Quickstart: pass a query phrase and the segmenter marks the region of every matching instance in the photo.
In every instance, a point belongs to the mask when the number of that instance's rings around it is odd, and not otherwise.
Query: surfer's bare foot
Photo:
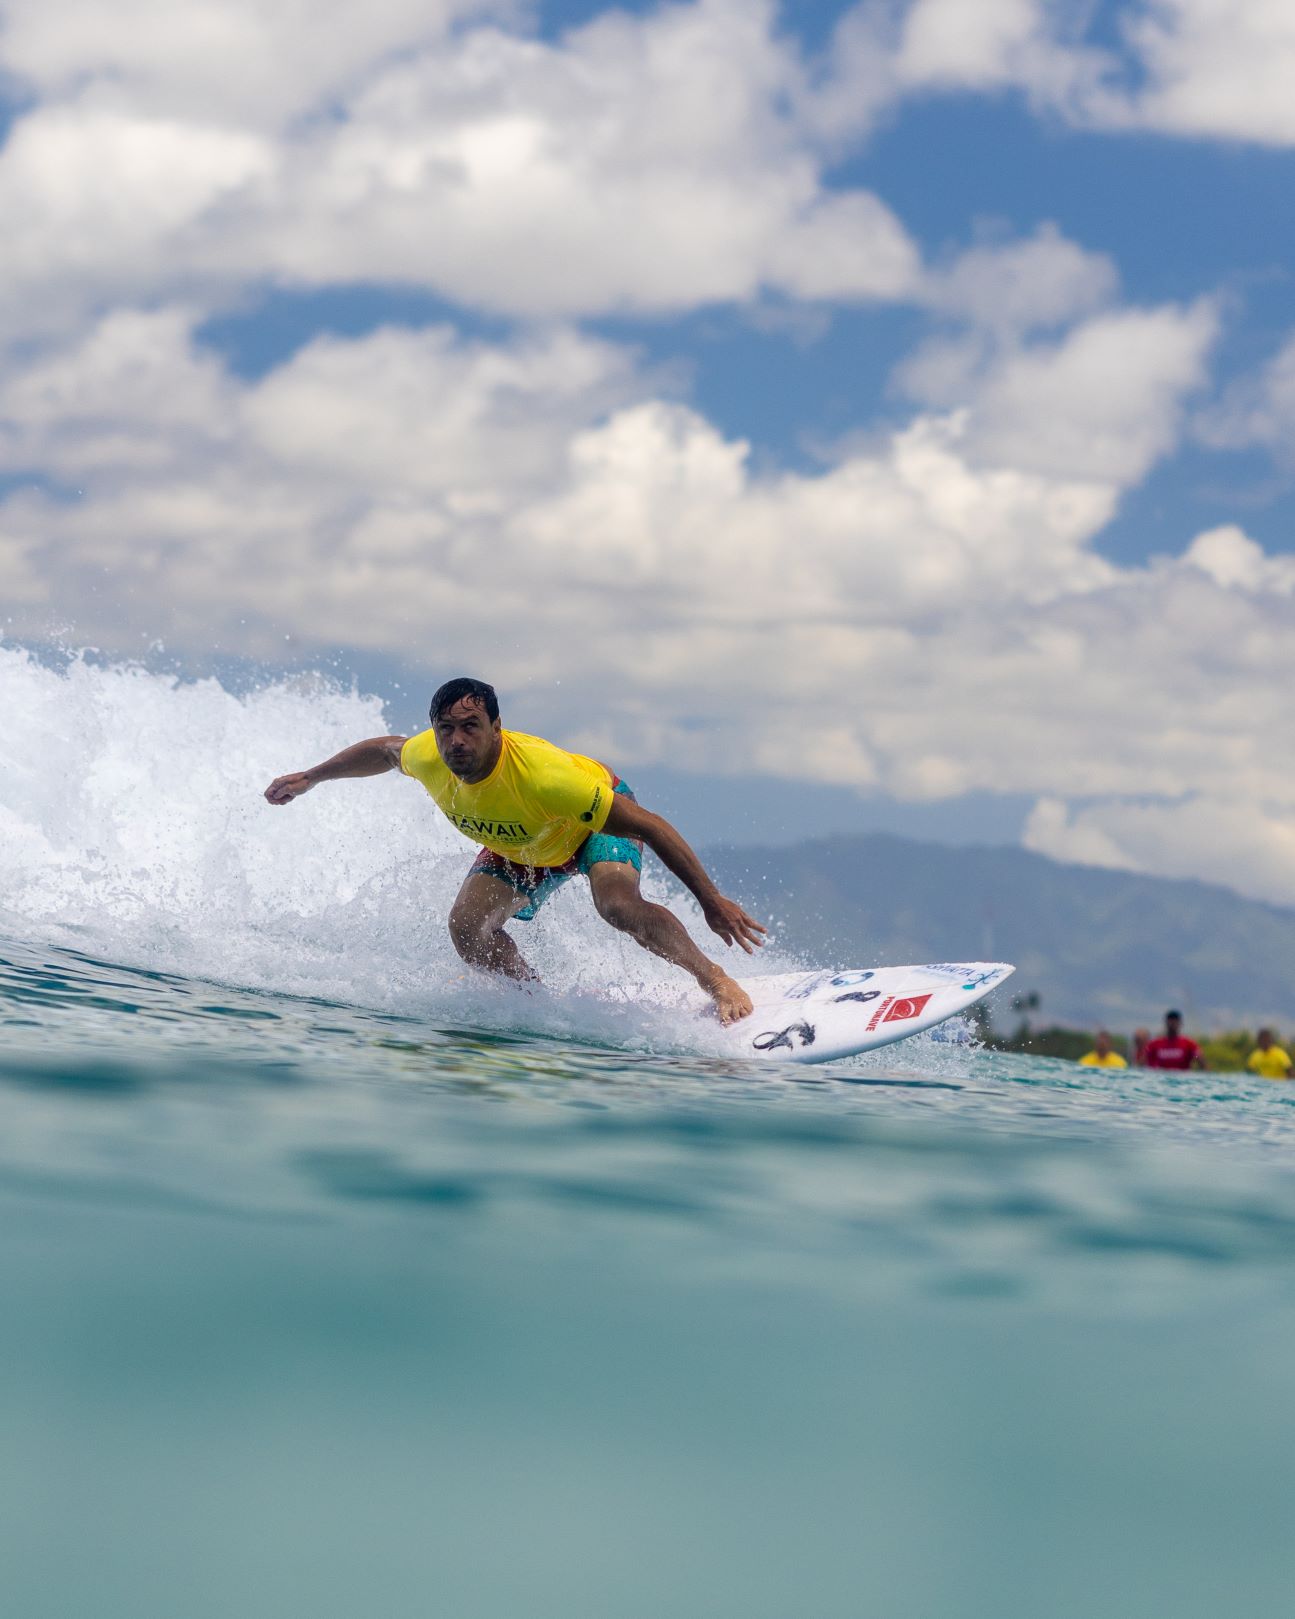
[[[749,996],[742,987],[720,969],[716,969],[703,986],[714,1002],[715,1012],[721,1024],[728,1025],[749,1015],[753,1009],[753,1004]]]

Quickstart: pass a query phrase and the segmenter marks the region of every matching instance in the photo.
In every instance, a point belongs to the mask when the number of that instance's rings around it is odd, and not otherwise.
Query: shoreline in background
[[[1036,1029],[1024,1018],[1011,1035],[996,1032],[986,1018],[979,1031],[983,1045],[989,1049],[1055,1058],[1076,1062],[1094,1047],[1094,1032],[1055,1024]],[[1212,1033],[1191,1032],[1190,1037],[1198,1043],[1210,1072],[1246,1073],[1246,1060],[1257,1045],[1251,1030],[1239,1029]],[[1131,1040],[1128,1036],[1111,1031],[1111,1046],[1134,1068]],[[1290,1043],[1274,1028],[1274,1042],[1281,1047]]]

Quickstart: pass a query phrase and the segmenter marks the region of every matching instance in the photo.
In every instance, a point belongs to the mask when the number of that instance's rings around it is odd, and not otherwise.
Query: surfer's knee
[[[462,959],[471,962],[479,959],[486,947],[489,935],[494,929],[470,908],[454,905],[448,915],[448,928],[454,947]]]

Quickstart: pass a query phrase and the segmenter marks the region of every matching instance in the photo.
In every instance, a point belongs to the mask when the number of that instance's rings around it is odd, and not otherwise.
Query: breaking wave
[[[361,737],[417,729],[420,713],[387,714],[380,700],[318,675],[272,679],[241,693],[212,678],[186,680],[140,666],[75,655],[57,666],[13,645],[0,647],[0,697],[6,717],[5,768],[0,778],[0,931],[34,944],[69,946],[113,962],[260,989],[431,1017],[634,1043],[669,1043],[667,1010],[692,988],[689,981],[598,921],[584,883],[570,882],[519,935],[547,990],[534,996],[464,970],[448,939],[444,920],[473,852],[412,782],[396,776],[333,783],[282,809],[266,804],[262,790],[275,775],[319,761]],[[704,934],[697,912],[649,869],[644,890],[676,909],[700,939]],[[793,965],[770,950],[760,962],[764,972]]]

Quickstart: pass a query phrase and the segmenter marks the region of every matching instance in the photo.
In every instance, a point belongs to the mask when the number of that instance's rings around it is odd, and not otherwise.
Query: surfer
[[[765,928],[717,889],[691,848],[669,822],[639,805],[629,787],[603,763],[501,726],[496,692],[485,682],[460,677],[443,684],[431,699],[431,728],[412,737],[386,736],[361,741],[309,770],[278,776],[264,792],[270,804],[285,805],[325,780],[374,776],[397,768],[422,784],[439,808],[464,835],[482,847],[449,913],[449,930],[458,954],[468,963],[524,982],[537,979],[503,926],[510,920],[530,920],[558,886],[579,872],[588,877],[597,914],[651,952],[687,970],[713,999],[720,1021],[727,1024],[751,1013],[751,997],[716,963],[704,956],[674,914],[640,895],[641,850],[645,843],[694,895],[712,932],[749,953],[764,941]]]

